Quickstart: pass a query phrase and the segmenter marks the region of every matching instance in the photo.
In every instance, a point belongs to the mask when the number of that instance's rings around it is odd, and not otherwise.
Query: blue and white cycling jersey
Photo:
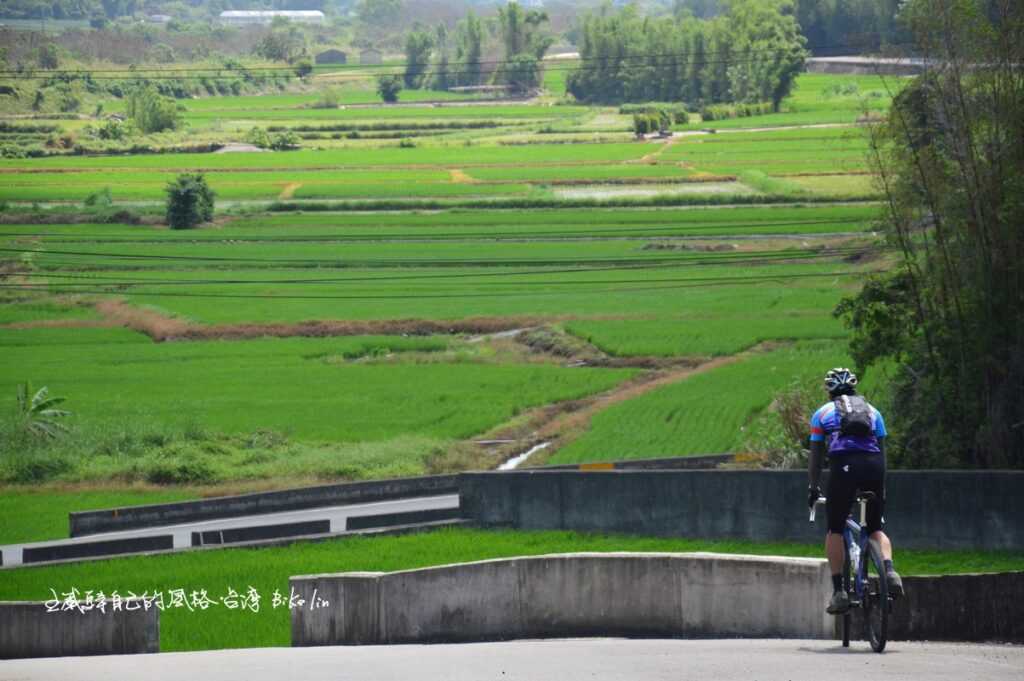
[[[840,418],[835,406],[834,402],[827,402],[814,413],[810,423],[811,431],[810,441],[814,442],[827,441],[827,447],[829,454],[838,454],[850,452],[859,452],[880,453],[878,438],[886,437],[887,433],[882,415],[876,408],[869,404],[872,416],[873,435],[867,436],[842,436],[839,431],[840,427]]]

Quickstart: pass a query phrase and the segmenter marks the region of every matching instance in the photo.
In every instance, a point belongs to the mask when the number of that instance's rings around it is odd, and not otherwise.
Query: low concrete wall
[[[75,537],[95,533],[174,524],[337,505],[362,503],[409,497],[458,493],[458,478],[453,475],[420,477],[335,484],[183,502],[137,506],[73,513],[69,514],[70,536]]]
[[[437,521],[454,520],[461,518],[461,511],[457,508],[441,508],[383,514],[378,514],[359,516],[350,516],[346,518],[346,530],[349,531],[394,526],[398,526]]]
[[[459,476],[462,516],[484,527],[511,527],[527,529],[560,529],[700,538],[734,538],[756,540],[819,542],[826,531],[822,512],[816,525],[808,524],[806,504],[807,474],[802,471],[679,470],[594,472],[526,470],[495,473],[470,473]],[[1024,471],[890,471],[887,480],[887,527],[897,547],[1024,551]]]
[[[823,57],[807,59],[806,70],[812,73],[820,73],[858,75],[911,76],[920,74],[926,71],[928,65],[920,59],[897,59],[858,57]]]
[[[824,560],[707,554],[633,553],[590,554],[583,553],[502,559],[390,573],[345,573],[291,577],[291,586],[307,604],[292,611],[292,646],[474,641],[540,637],[604,636],[668,637],[772,637],[831,638],[833,619],[824,613],[822,602],[831,580]]]
[[[937,640],[982,642],[989,641],[1024,643],[1024,616],[1021,612],[1021,604],[1024,600],[1024,572],[992,574],[972,574],[926,577],[903,577],[906,596],[895,603],[889,622],[889,638],[893,640]],[[854,632],[863,632],[862,611],[855,610],[853,616]]]
[[[157,535],[159,536],[136,537],[120,539],[50,545],[24,548],[22,552],[22,563],[26,564],[83,558],[168,550],[173,550],[173,535]]]
[[[559,464],[539,466],[535,470],[659,470],[682,469],[712,469],[721,464],[732,462],[735,458],[733,454],[709,455],[628,460],[609,462],[593,462],[577,464]],[[527,467],[521,470],[529,470]]]
[[[109,603],[105,613],[95,609],[82,612],[76,610],[48,612],[43,602],[0,602],[0,659],[93,655],[103,655],[159,652],[159,611],[155,606],[146,611],[138,602],[126,601],[139,609],[114,611]]]

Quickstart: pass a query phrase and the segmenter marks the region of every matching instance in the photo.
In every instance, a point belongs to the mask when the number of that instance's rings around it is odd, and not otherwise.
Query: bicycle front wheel
[[[866,635],[874,652],[880,653],[884,650],[887,642],[887,630],[890,607],[888,586],[881,549],[876,541],[869,540],[865,551],[861,557],[862,566],[860,572],[864,579],[863,609]]]

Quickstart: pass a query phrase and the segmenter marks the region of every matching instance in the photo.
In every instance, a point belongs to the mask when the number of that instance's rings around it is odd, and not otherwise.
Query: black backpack
[[[841,436],[856,437],[868,437],[874,435],[872,412],[871,408],[863,397],[855,395],[842,395],[835,399],[836,412],[839,418],[839,432]]]

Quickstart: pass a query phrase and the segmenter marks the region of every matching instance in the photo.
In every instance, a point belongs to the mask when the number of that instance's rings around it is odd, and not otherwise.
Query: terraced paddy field
[[[869,143],[857,117],[888,106],[877,79],[805,75],[781,113],[763,117],[691,125],[666,139],[629,140],[629,119],[614,108],[532,102],[363,107],[352,93],[345,108],[315,109],[316,92],[187,101],[185,117],[198,140],[243,141],[234,136],[254,125],[298,132],[303,149],[287,152],[90,155],[0,160],[0,400],[12,410],[16,385],[25,379],[67,398],[69,433],[56,443],[27,440],[11,419],[0,424],[0,483],[231,490],[491,467],[545,438],[549,460],[568,461],[740,451],[747,443],[738,433],[765,415],[778,392],[845,361],[846,330],[831,311],[872,273],[888,269],[888,250],[875,234],[880,212],[866,159]],[[161,224],[164,185],[184,170],[204,172],[220,202],[216,221],[195,230],[171,231]]]

